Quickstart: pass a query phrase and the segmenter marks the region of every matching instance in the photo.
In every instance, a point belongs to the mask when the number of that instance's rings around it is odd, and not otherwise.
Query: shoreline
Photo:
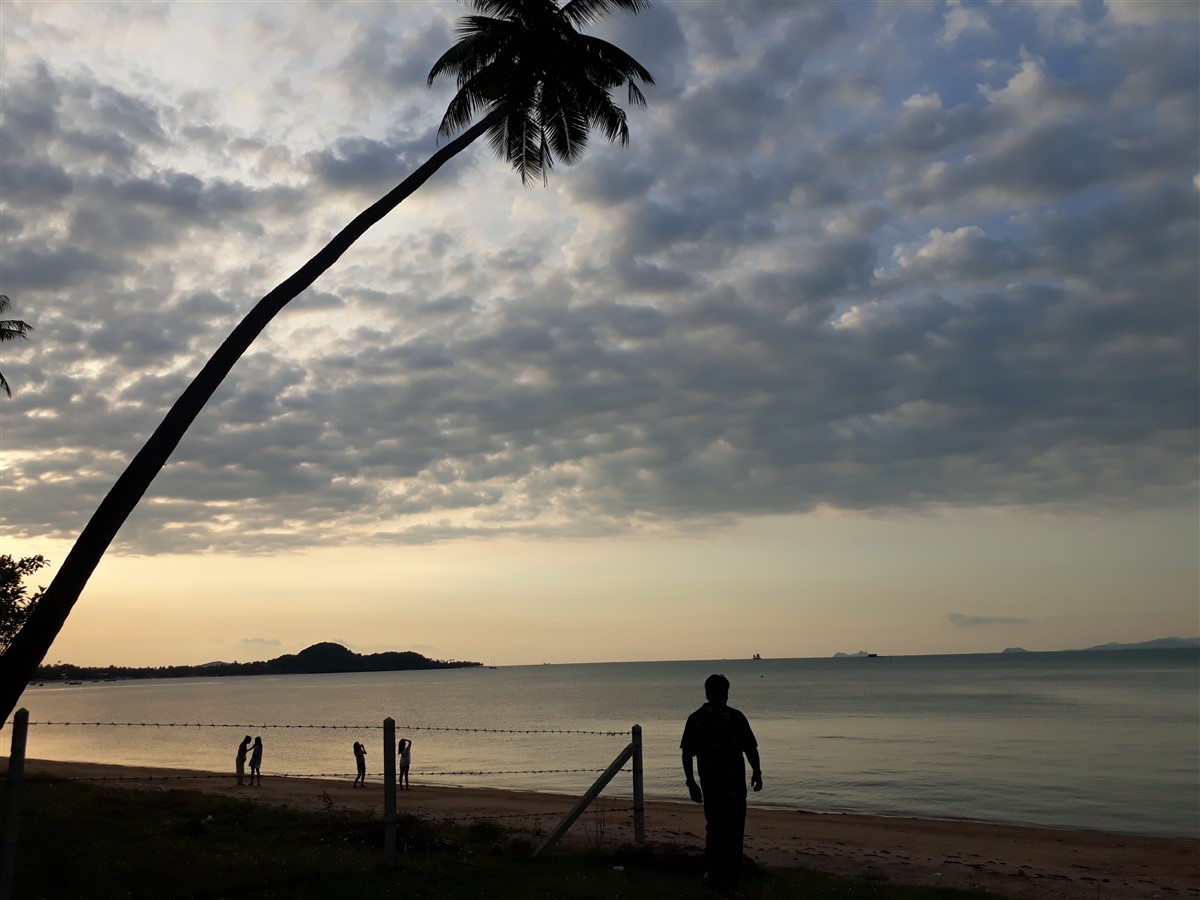
[[[1071,900],[1102,897],[1110,900],[1151,900],[1168,897],[1200,899],[1200,840],[1144,836],[971,821],[808,811],[753,805],[747,813],[745,853],[765,867],[801,867],[841,876],[885,878],[894,882],[982,890],[1021,900]],[[232,773],[28,759],[26,774],[51,779],[86,780],[139,790],[193,790],[311,811],[323,809],[327,798],[340,807],[382,817],[383,791],[378,780],[359,790],[344,780],[264,775],[262,787],[236,786]],[[397,791],[397,812],[431,818],[494,818],[518,828],[553,829],[579,798],[573,795],[416,783],[411,791]],[[702,807],[691,803],[653,800],[645,803],[646,841],[696,851],[703,849],[704,821]],[[564,840],[568,843],[613,846],[632,843],[631,799],[601,795],[595,806],[580,817]]]

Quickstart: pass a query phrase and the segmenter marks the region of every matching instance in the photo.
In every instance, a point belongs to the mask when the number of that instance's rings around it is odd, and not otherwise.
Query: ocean
[[[358,674],[177,679],[30,686],[20,700],[34,723],[29,730],[27,755],[36,758],[229,771],[242,734],[263,736],[263,774],[354,776],[353,741],[364,742],[373,779],[381,778],[382,721],[391,716],[400,735],[414,740],[411,782],[496,787],[581,794],[626,745],[635,722],[643,728],[646,799],[686,800],[678,746],[684,720],[703,700],[703,680],[714,671],[731,680],[730,704],[746,712],[760,744],[766,789],[751,796],[751,805],[1028,824],[1150,835],[1200,837],[1200,652],[1195,649],[868,658],[735,660],[555,665]],[[631,797],[631,777],[623,773],[608,787],[605,797]]]

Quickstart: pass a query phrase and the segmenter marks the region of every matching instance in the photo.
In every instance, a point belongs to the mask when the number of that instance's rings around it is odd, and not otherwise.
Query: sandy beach
[[[887,878],[895,882],[980,889],[1008,897],[1041,900],[1076,898],[1147,898],[1200,898],[1200,841],[955,821],[826,813],[751,807],[747,821],[745,853],[763,867],[798,866],[846,876]],[[67,779],[101,779],[133,789],[192,789],[302,809],[323,809],[326,794],[338,807],[382,817],[383,789],[378,783],[356,790],[350,782],[264,776],[262,787],[238,787],[232,777],[208,772],[27,760],[28,774]],[[578,799],[567,795],[474,788],[419,785],[397,794],[398,811],[433,818],[496,817],[517,827],[553,828]],[[655,801],[646,803],[647,842],[701,849],[705,824],[701,807],[693,804]],[[632,819],[627,798],[600,798],[608,813],[587,813],[576,822],[567,840],[582,843],[601,841],[617,845],[632,841]]]

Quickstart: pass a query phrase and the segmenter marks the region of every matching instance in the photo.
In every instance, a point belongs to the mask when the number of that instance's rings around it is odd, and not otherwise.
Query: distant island
[[[834,658],[863,658],[876,657],[877,654],[868,652],[864,650],[860,650],[854,653],[836,652],[833,654]]]
[[[1134,643],[1113,642],[1074,650],[1048,652],[1070,652],[1111,651],[1118,650],[1122,651],[1176,649],[1195,649],[1200,648],[1200,637],[1193,638],[1173,637],[1175,636]],[[1037,652],[1020,647],[1009,647],[1002,650],[1004,654]]]
[[[337,643],[323,642],[311,646],[295,654],[288,654],[267,661],[245,662],[215,662],[191,666],[139,667],[87,667],[61,663],[39,666],[35,680],[100,680],[248,675],[313,674],[394,671],[479,667],[479,662],[451,660],[434,660],[412,651],[358,654]]]
[[[1138,643],[1125,643],[1113,642],[1084,648],[1089,651],[1112,650],[1143,650],[1166,649],[1185,649],[1200,648],[1200,637],[1193,638],[1167,637]]]

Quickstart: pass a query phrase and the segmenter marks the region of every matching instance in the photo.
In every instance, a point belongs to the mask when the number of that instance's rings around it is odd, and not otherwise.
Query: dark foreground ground
[[[694,804],[648,803],[646,820],[650,851],[632,855],[620,849],[633,840],[627,799],[606,799],[574,824],[566,846],[533,861],[529,853],[574,803],[572,796],[417,785],[397,798],[403,819],[397,868],[384,869],[381,839],[382,787],[351,788],[350,783],[265,777],[262,788],[237,788],[229,775],[29,760],[30,781],[22,824],[17,897],[364,897],[384,889],[418,897],[711,897],[697,887],[704,821]],[[1200,899],[1200,842],[951,822],[751,809],[746,852],[758,869],[742,885],[746,898],[838,897],[960,898],[990,895],[1023,898]]]

